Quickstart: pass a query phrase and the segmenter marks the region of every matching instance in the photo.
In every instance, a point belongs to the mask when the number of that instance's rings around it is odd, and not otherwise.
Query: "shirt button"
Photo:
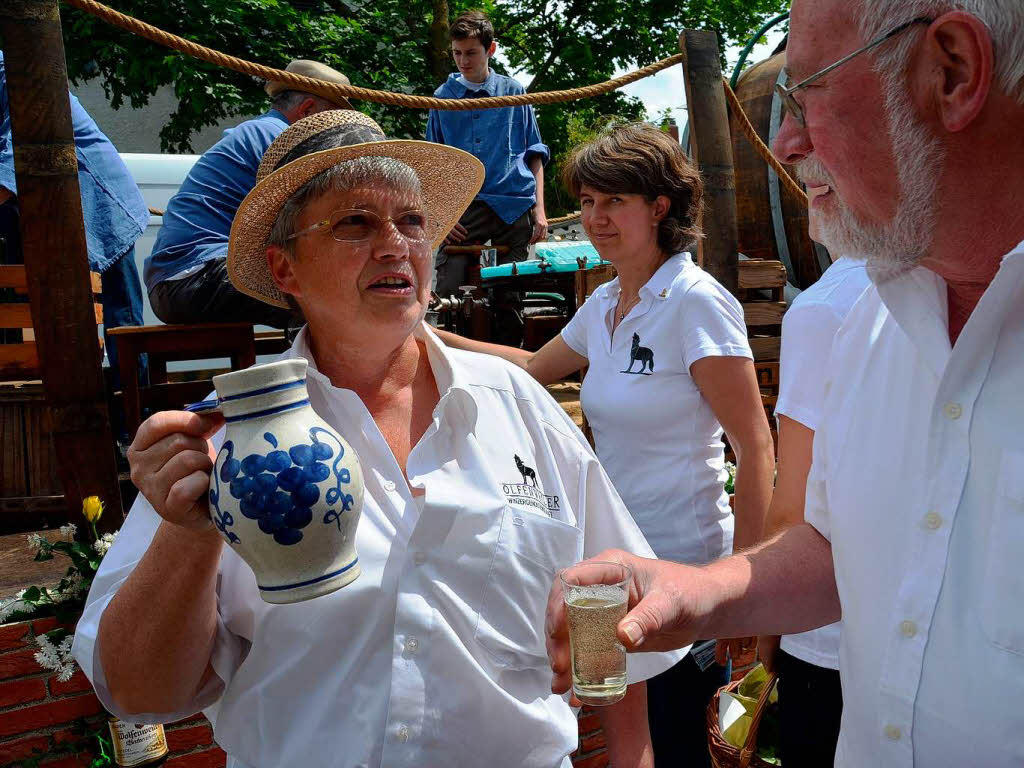
[[[419,647],[419,643],[418,639],[414,637],[407,638],[405,645],[405,649],[410,653],[415,653]]]
[[[383,484],[386,491],[391,492],[395,490],[396,486],[395,482],[390,480],[386,480]]]
[[[917,633],[917,626],[915,622],[909,620],[905,620],[900,623],[900,631],[903,636],[909,639],[914,637]]]
[[[884,729],[885,736],[891,740],[896,741],[900,739],[902,734],[900,728],[894,725],[887,725]]]
[[[475,141],[477,144],[481,143],[481,138],[476,138]]]
[[[421,551],[417,551],[414,555],[413,560],[415,565],[419,566],[423,565],[426,561],[427,557],[425,553]]]
[[[410,732],[409,728],[405,725],[401,725],[397,730],[396,738],[399,742],[404,743],[408,741],[410,736]]]
[[[937,530],[942,526],[943,520],[942,515],[933,511],[925,514],[924,522],[927,528],[931,530]]]
[[[947,417],[952,420],[956,420],[960,418],[962,414],[962,406],[957,403],[947,403],[944,407],[944,412]]]

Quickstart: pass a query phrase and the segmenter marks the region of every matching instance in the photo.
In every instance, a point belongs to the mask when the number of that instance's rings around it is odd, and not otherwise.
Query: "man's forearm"
[[[808,523],[800,523],[750,550],[712,563],[700,569],[708,582],[708,596],[714,601],[703,622],[699,636],[716,637],[743,637],[761,634],[787,634],[796,633],[833,623],[841,617],[830,543]]]
[[[133,713],[173,712],[183,707],[199,688],[206,675],[216,631],[216,583],[222,543],[216,532],[201,535],[163,521],[146,553],[107,607],[100,622],[98,645],[107,686],[119,707]]]
[[[544,165],[542,159],[539,155],[534,155],[529,162],[530,169],[535,178],[536,184],[536,213],[539,220],[546,221],[546,211],[544,199]]]
[[[611,706],[596,708],[607,741],[610,764],[616,768],[654,768],[654,758],[648,722],[646,682],[641,682],[628,686],[625,698]]]

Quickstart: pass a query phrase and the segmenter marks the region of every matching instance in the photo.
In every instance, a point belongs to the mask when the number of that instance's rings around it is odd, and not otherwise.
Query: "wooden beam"
[[[772,260],[745,260],[739,262],[738,285],[739,289],[756,289],[784,287],[787,281],[787,272],[785,267],[781,262]]]
[[[781,346],[781,337],[775,336],[769,337],[750,337],[749,342],[756,362],[777,360],[780,358]]]
[[[737,215],[731,134],[721,71],[717,35],[710,31],[686,30],[680,36],[680,49],[684,56],[683,66],[693,159],[700,171],[705,183],[703,229],[705,236],[699,246],[700,264],[734,295],[738,288],[738,248]]]
[[[787,307],[785,302],[762,301],[764,302],[747,302],[742,304],[746,325],[751,326],[776,325],[781,323]]]
[[[7,0],[0,18],[0,36],[3,40],[25,269],[44,389],[50,412],[61,482],[69,515],[79,517],[82,497],[99,495],[109,510],[100,521],[104,530],[118,529],[123,519],[114,444],[107,407],[90,278],[60,18],[57,0]]]

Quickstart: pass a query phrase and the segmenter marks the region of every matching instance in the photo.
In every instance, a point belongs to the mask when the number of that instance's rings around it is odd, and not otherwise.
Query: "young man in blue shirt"
[[[318,95],[289,89],[283,82],[269,81],[264,88],[272,100],[269,111],[224,132],[224,136],[197,161],[176,194],[169,201],[150,257],[146,259],[143,275],[154,313],[166,323],[251,322],[285,329],[294,321],[290,310],[274,308],[237,291],[227,278],[226,259],[230,227],[240,203],[256,184],[256,174],[263,154],[276,137],[295,121],[321,111],[352,107],[345,99],[341,104]],[[345,75],[321,63],[307,60],[292,60],[285,71],[346,85],[351,84]]]
[[[543,167],[549,158],[549,149],[542,141],[532,105],[468,111],[429,111],[426,140],[454,146],[474,154],[485,166],[486,176],[481,190],[449,237],[447,242],[491,243],[510,247],[510,252],[499,257],[499,263],[526,259],[528,245],[547,238],[547,224],[543,197],[544,175]],[[449,29],[453,55],[457,68],[435,92],[435,97],[460,99],[525,94],[525,88],[516,80],[493,72],[488,64],[496,49],[493,26],[486,15],[478,11],[469,11],[460,15]],[[466,257],[445,254],[443,249],[437,259],[437,292],[443,295],[458,293],[458,285],[465,283]]]

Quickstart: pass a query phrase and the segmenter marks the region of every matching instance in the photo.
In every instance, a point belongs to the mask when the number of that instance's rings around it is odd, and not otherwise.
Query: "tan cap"
[[[342,73],[322,63],[316,61],[296,59],[290,62],[285,69],[286,72],[342,85],[351,85],[349,78]],[[316,95],[346,109],[354,109],[348,100],[333,94],[319,92],[315,86],[307,87],[297,87],[275,80],[268,80],[265,85],[265,91],[272,98],[287,90],[295,90]]]

